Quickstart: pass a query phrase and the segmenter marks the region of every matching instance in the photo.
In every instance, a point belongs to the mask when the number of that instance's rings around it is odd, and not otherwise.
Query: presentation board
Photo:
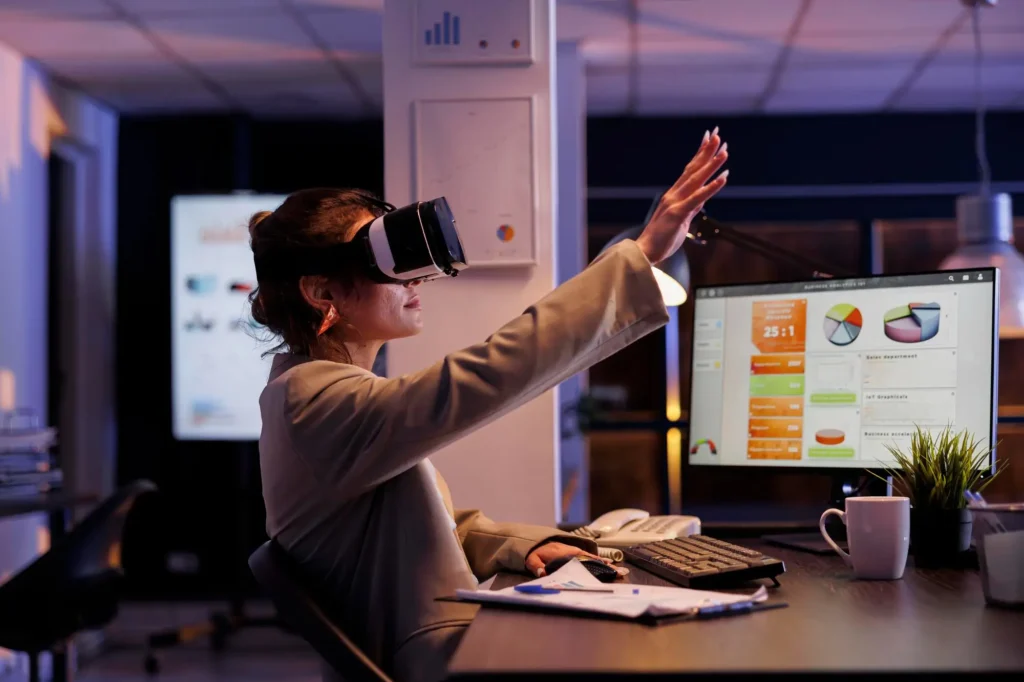
[[[275,339],[264,341],[268,333],[252,320],[247,296],[257,286],[247,222],[254,212],[274,209],[284,201],[284,195],[234,195],[175,196],[171,204],[172,342],[172,433],[177,440],[258,440],[262,428],[258,400],[269,373],[272,357],[260,357],[277,343]]]

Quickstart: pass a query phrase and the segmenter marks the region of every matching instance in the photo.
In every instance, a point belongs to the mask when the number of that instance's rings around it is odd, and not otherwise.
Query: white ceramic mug
[[[910,506],[908,497],[867,496],[863,497],[850,497],[845,500],[846,512],[833,508],[825,511],[819,522],[819,529],[827,542],[853,570],[856,578],[888,580],[900,579],[904,572],[908,554],[910,534]],[[846,526],[849,554],[843,551],[829,536],[825,527],[827,516],[838,515]]]

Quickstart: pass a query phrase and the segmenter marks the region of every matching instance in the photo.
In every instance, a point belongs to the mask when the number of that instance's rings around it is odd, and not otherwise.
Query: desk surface
[[[821,556],[745,541],[735,541],[784,560],[788,571],[779,578],[782,587],[770,589],[770,600],[787,602],[789,607],[729,618],[659,626],[484,607],[469,628],[450,665],[452,677],[469,678],[501,674],[503,678],[516,675],[616,673],[623,676],[645,674],[841,672],[849,673],[1024,670],[1024,611],[1010,611],[985,606],[977,571],[915,570],[910,563],[902,581],[855,581],[838,556]],[[630,581],[645,584],[667,584],[659,578],[631,566]]]
[[[0,518],[15,516],[32,513],[58,511],[64,509],[69,509],[97,502],[97,496],[89,494],[75,494],[68,492],[56,492],[36,495],[0,498]]]

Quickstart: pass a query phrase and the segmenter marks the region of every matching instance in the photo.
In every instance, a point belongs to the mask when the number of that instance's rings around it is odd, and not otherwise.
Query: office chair
[[[76,632],[101,627],[109,623],[117,613],[123,574],[121,562],[121,544],[125,520],[140,495],[156,491],[156,485],[141,479],[124,487],[101,504],[50,549],[0,587],[0,647],[28,653],[30,663],[29,682],[39,682],[39,653],[62,647]]]
[[[323,606],[325,602],[316,598],[312,590],[303,584],[298,566],[276,542],[270,540],[258,548],[249,558],[249,565],[257,581],[270,597],[284,622],[315,649],[317,653],[341,675],[346,682],[390,682],[390,678],[373,663],[345,634],[337,623],[327,612]]]

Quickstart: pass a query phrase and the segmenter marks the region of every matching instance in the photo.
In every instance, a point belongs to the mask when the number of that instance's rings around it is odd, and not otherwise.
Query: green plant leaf
[[[883,466],[884,476],[872,470],[867,472],[882,480],[892,476],[893,492],[909,498],[912,506],[919,509],[961,509],[967,505],[966,491],[983,491],[1006,467],[999,467],[991,477],[984,478],[993,448],[983,448],[981,438],[975,438],[967,429],[954,433],[951,423],[936,434],[916,424],[907,451],[894,445],[885,445],[897,466]]]

